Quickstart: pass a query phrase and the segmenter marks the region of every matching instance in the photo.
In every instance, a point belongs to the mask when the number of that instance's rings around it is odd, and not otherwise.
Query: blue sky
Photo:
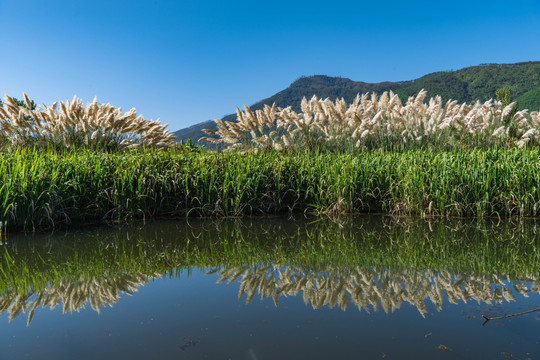
[[[0,92],[21,98],[23,90],[39,104],[80,96],[86,103],[97,96],[99,101],[122,107],[126,111],[133,107],[147,118],[160,119],[173,131],[202,121],[219,118],[234,111],[235,107],[256,102],[285,88],[300,76],[322,74],[369,82],[410,80],[435,71],[454,70],[482,63],[507,63],[540,60],[540,1],[391,1],[227,1],[186,1],[46,0],[0,0],[0,31],[2,38],[0,57]]]

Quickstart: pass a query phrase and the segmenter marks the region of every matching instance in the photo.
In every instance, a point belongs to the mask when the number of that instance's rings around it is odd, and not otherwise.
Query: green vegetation
[[[353,153],[280,153],[274,152],[251,154],[202,152],[182,147],[172,151],[145,150],[110,153],[88,150],[60,152],[40,149],[18,149],[0,154],[0,219],[8,230],[45,228],[84,222],[121,221],[140,218],[176,216],[234,216],[296,212],[329,213],[386,213],[406,215],[463,216],[483,217],[538,216],[540,196],[540,151],[527,149],[503,150],[498,149],[442,152],[414,151],[404,152],[368,151]]]
[[[538,86],[538,87],[534,89],[527,92],[516,99],[519,104],[519,107],[523,109],[538,109],[538,104],[537,104],[540,98],[540,86]]]
[[[264,297],[297,296],[303,293],[304,299],[315,307],[338,304],[343,308],[344,297],[350,296],[351,302],[360,308],[370,305],[376,309],[380,301],[384,309],[399,307],[403,301],[413,304],[422,314],[426,311],[424,301],[429,298],[440,308],[442,304],[441,290],[450,301],[475,299],[484,302],[510,301],[516,295],[539,291],[540,253],[536,220],[514,224],[489,220],[463,221],[417,220],[370,216],[340,218],[338,222],[320,218],[296,221],[275,219],[208,221],[146,223],[142,226],[89,230],[63,236],[37,235],[21,238],[7,236],[0,247],[0,312],[8,311],[11,319],[29,310],[29,322],[35,308],[63,304],[64,311],[76,311],[89,302],[95,310],[118,301],[121,292],[131,293],[146,282],[160,276],[171,277],[188,275],[194,269],[209,269],[220,274],[220,282],[240,282],[239,296],[246,294],[248,302],[257,293]],[[512,286],[503,280],[514,282]]]
[[[540,86],[540,62],[527,62],[512,64],[486,64],[464,68],[456,71],[440,72],[426,75],[418,79],[396,91],[405,97],[416,93],[423,88],[428,91],[428,96],[440,95],[445,100],[452,99],[461,102],[486,101],[493,97],[496,90],[500,88],[509,87],[515,96],[519,97]],[[540,99],[537,99],[534,106],[529,110],[540,110]]]

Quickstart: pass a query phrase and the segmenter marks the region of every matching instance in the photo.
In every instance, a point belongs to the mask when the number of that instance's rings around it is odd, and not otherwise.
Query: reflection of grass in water
[[[111,306],[119,300],[121,293],[131,295],[142,285],[149,279],[146,275],[136,274],[117,274],[119,275],[87,279],[78,279],[66,278],[50,284],[43,288],[34,292],[30,291],[24,293],[10,292],[0,299],[0,313],[7,312],[11,321],[23,312],[28,314],[27,324],[31,323],[35,310],[40,307],[44,308],[49,307],[53,309],[62,304],[62,310],[63,314],[68,312],[78,311],[89,303],[92,309],[99,313],[102,306]]]
[[[85,304],[99,288],[105,288],[102,304],[113,304],[123,287],[110,287],[116,279],[134,277],[130,291],[156,275],[177,276],[179,269],[210,268],[239,272],[238,276],[260,271],[260,264],[285,265],[297,272],[297,277],[315,276],[314,284],[336,276],[341,277],[355,272],[375,277],[371,285],[398,278],[410,284],[420,284],[430,291],[436,284],[452,286],[462,277],[479,284],[498,284],[496,279],[523,280],[535,280],[540,272],[540,248],[536,236],[536,222],[497,225],[488,219],[477,222],[447,221],[395,220],[387,218],[342,218],[339,223],[321,219],[310,222],[281,222],[268,219],[214,222],[195,222],[194,226],[172,223],[149,224],[139,229],[132,227],[102,233],[98,231],[62,237],[8,240],[0,255],[0,291],[11,304],[18,295],[19,302],[33,301],[42,294],[61,293],[63,306],[72,311]],[[332,287],[341,285],[332,281],[328,288],[337,299],[315,297],[308,299],[314,306],[331,305],[343,300],[344,295]],[[287,294],[291,289],[266,284],[268,297],[276,290],[276,295]],[[495,300],[504,294],[504,287],[500,286],[489,295]],[[410,300],[379,296],[391,302],[389,309],[399,302]],[[427,270],[429,284],[418,283],[423,270]],[[342,287],[350,294],[351,285],[344,281]],[[67,301],[73,297],[67,290],[77,293],[80,299]],[[458,292],[455,299],[466,299],[468,295]],[[92,288],[84,284],[108,284]],[[24,311],[33,308],[27,304],[20,308]],[[359,294],[370,295],[363,287]],[[410,292],[420,299],[418,291]],[[468,289],[466,285],[457,284],[462,289]],[[229,281],[232,276],[222,273]]]
[[[220,278],[218,282],[232,283],[238,281],[240,285],[238,299],[246,295],[246,303],[250,302],[257,293],[262,299],[272,298],[276,306],[280,296],[302,296],[305,304],[311,304],[314,309],[324,306],[335,307],[336,305],[345,310],[351,301],[356,308],[369,312],[379,310],[380,305],[386,313],[393,312],[406,302],[416,307],[423,317],[427,312],[426,301],[430,300],[440,312],[445,297],[451,303],[465,302],[473,300],[479,303],[497,303],[515,301],[515,294],[526,296],[531,292],[540,293],[540,282],[537,277],[515,280],[511,285],[507,279],[503,279],[494,274],[462,274],[445,271],[418,270],[403,268],[376,268],[361,266],[346,269],[342,268],[329,267],[323,272],[314,272],[301,267],[291,266],[275,266],[271,264],[252,268],[243,266],[227,267],[219,272]]]
[[[173,274],[177,268],[252,265],[264,262],[298,265],[315,269],[329,265],[343,267],[361,264],[371,266],[442,270],[505,274],[515,277],[540,274],[540,243],[536,238],[536,222],[532,221],[516,225],[510,224],[497,225],[488,219],[479,222],[402,220],[363,218],[351,218],[338,224],[324,219],[311,222],[284,222],[271,220],[207,222],[194,222],[192,226],[174,223],[148,224],[141,228],[131,227],[105,232],[96,231],[56,237],[38,237],[13,241],[9,238],[0,255],[0,292],[12,289],[28,290],[35,286],[42,287],[45,283],[70,276],[74,278],[98,276],[122,273]]]

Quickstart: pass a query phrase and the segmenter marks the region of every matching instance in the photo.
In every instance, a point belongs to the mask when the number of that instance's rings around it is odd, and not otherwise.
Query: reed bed
[[[167,152],[150,150],[108,153],[88,150],[62,152],[36,149],[16,149],[0,154],[0,221],[8,231],[22,229],[28,230],[84,222],[121,221],[140,218],[176,216],[236,216],[301,212],[341,214],[348,213],[388,213],[397,215],[495,217],[515,217],[538,216],[540,196],[540,151],[528,149],[440,152],[412,151],[403,153],[389,152],[363,152],[355,154],[315,153],[269,153],[249,154],[171,151]]]
[[[103,306],[112,306],[125,294],[129,295],[157,277],[189,276],[193,269],[204,269],[208,274],[218,273],[218,282],[237,284],[240,296],[249,302],[257,295],[273,299],[277,304],[281,296],[302,296],[305,302],[316,308],[324,306],[345,308],[350,305],[366,311],[394,311],[404,303],[411,303],[423,315],[430,300],[439,311],[444,302],[471,301],[497,303],[540,292],[540,245],[537,234],[537,221],[528,221],[514,224],[489,220],[455,221],[362,217],[335,222],[330,220],[284,221],[271,220],[254,222],[249,220],[193,221],[191,225],[176,222],[147,224],[143,227],[134,226],[117,229],[84,231],[55,237],[41,235],[19,238],[8,235],[0,249],[0,313],[7,313],[11,320],[25,313],[30,323],[37,308],[61,306],[63,313],[77,311],[88,305],[98,313]]]
[[[137,115],[134,108],[126,113],[122,113],[121,109],[108,104],[99,104],[96,98],[85,106],[80,98],[75,97],[71,100],[56,102],[50,106],[43,106],[33,110],[33,104],[24,93],[24,103],[20,104],[12,97],[5,95],[5,101],[0,108],[0,148],[29,146],[52,147],[59,149],[90,148],[104,150],[122,150],[144,146],[165,149],[173,145],[175,136],[166,129],[167,125],[162,125],[157,121],[149,120]]]
[[[334,100],[313,98],[301,100],[301,113],[294,112],[291,107],[281,108],[266,105],[263,110],[252,111],[248,106],[244,106],[244,111],[237,110],[237,122],[216,120],[217,131],[206,129],[206,133],[215,137],[203,137],[202,141],[225,144],[228,150],[255,151],[272,149],[277,150],[305,150],[318,149],[342,151],[356,149],[389,149],[396,150],[426,148],[447,149],[452,148],[526,147],[539,142],[538,133],[540,129],[540,112],[514,111],[515,102],[503,107],[503,103],[492,99],[484,103],[462,104],[450,100],[444,105],[439,95],[425,102],[426,91],[422,90],[414,97],[410,97],[405,104],[391,91],[379,95],[366,93],[358,96],[350,105],[342,99]]]

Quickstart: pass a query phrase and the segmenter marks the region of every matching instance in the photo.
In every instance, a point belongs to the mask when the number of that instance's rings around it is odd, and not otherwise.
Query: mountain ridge
[[[357,94],[369,92],[380,93],[391,90],[398,94],[403,102],[410,96],[416,95],[421,89],[427,90],[427,98],[440,95],[444,102],[451,99],[460,102],[486,101],[495,97],[495,91],[502,87],[508,87],[512,90],[513,100],[518,101],[519,109],[540,110],[540,61],[525,62],[506,64],[489,63],[463,68],[458,70],[442,71],[427,74],[417,79],[397,82],[386,81],[377,83],[368,83],[341,77],[334,77],[323,75],[303,76],[297,79],[287,88],[250,106],[252,110],[260,109],[266,104],[271,105],[275,102],[278,107],[285,107],[290,106],[296,111],[300,111],[300,102],[303,97],[310,98],[315,95],[321,98],[342,98],[351,103]],[[190,137],[193,142],[197,142],[201,136],[206,136],[201,130],[206,128],[215,130],[216,126],[213,120],[208,120],[174,132],[178,140],[186,140]],[[224,121],[232,121],[236,120],[236,114],[231,114],[223,117]]]

